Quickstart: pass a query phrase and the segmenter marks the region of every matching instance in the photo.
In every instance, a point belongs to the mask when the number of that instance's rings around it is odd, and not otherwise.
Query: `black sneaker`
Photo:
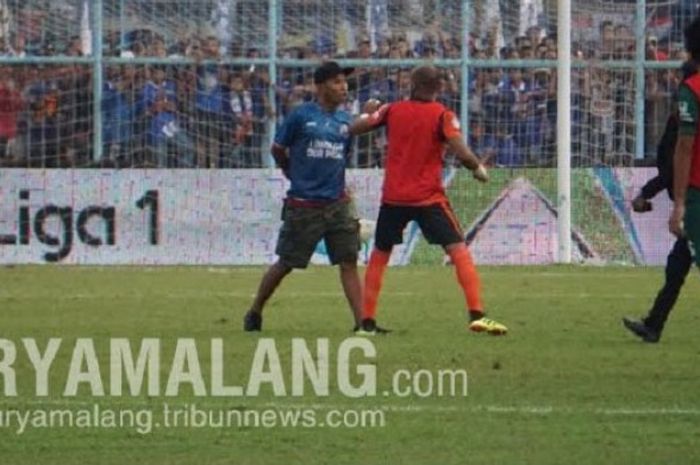
[[[652,343],[657,343],[660,338],[660,334],[652,329],[648,327],[641,321],[637,320],[627,317],[623,317],[622,321],[624,326],[631,332],[640,338],[645,342]]]
[[[360,335],[364,335],[366,336],[380,334],[387,334],[391,332],[391,330],[377,326],[375,320],[370,318],[362,320],[360,325],[355,327],[354,330],[355,334]]]
[[[262,316],[260,313],[256,313],[248,310],[244,318],[244,331],[249,332],[257,331],[261,331],[262,327]]]

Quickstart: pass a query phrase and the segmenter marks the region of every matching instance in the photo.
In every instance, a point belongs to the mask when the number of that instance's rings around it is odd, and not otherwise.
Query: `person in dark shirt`
[[[646,317],[640,320],[628,317],[624,317],[622,321],[626,328],[644,341],[654,343],[659,341],[666,321],[678,297],[692,264],[692,258],[686,237],[678,237],[667,258],[667,263],[665,269],[665,281]],[[679,128],[679,121],[678,112],[676,107],[668,118],[664,132],[657,148],[656,166],[659,174],[646,183],[632,202],[632,207],[635,212],[642,213],[651,211],[653,207],[651,201],[654,197],[665,189],[673,201],[673,160]],[[692,62],[685,62],[681,68],[683,82],[697,72],[697,65]]]

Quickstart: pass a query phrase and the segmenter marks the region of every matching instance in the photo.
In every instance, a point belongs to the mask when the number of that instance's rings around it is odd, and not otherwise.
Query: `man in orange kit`
[[[507,327],[485,316],[480,295],[480,280],[470,253],[464,241],[464,235],[446,196],[441,177],[445,150],[449,149],[473,174],[474,178],[482,182],[488,181],[488,175],[484,167],[464,142],[459,123],[454,113],[435,100],[443,85],[440,71],[433,66],[421,66],[414,70],[411,77],[411,95],[409,100],[379,106],[379,102],[370,101],[365,105],[363,114],[354,121],[350,129],[352,135],[362,134],[383,126],[387,127],[388,145],[380,211],[377,222],[374,248],[371,254],[365,277],[361,331],[367,334],[378,333],[375,319],[377,303],[384,273],[394,245],[402,242],[404,228],[412,220],[416,221],[429,243],[441,245],[454,264],[458,281],[465,295],[471,330],[497,335],[506,334]]]

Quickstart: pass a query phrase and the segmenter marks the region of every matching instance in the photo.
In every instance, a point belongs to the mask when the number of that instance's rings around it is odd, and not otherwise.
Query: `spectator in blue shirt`
[[[268,100],[268,89],[270,86],[270,81],[267,69],[263,68],[259,68],[251,73],[249,86],[252,102],[253,109],[252,136],[252,146],[256,153],[253,160],[254,168],[263,167],[263,156],[261,149],[266,139],[268,117],[272,116],[272,109]]]
[[[193,167],[195,163],[195,150],[193,144],[185,132],[181,129],[176,115],[177,99],[177,87],[174,81],[166,78],[166,69],[161,66],[156,66],[151,69],[151,80],[147,81],[142,92],[142,103],[145,109],[149,123],[147,129],[147,141],[155,155],[157,167],[167,167],[173,163],[168,163],[169,155],[176,155],[175,160],[179,167]]]
[[[129,97],[127,90],[131,83],[129,78],[133,78],[132,68],[125,68],[122,73],[118,68],[110,69],[110,78],[105,82],[103,90],[103,97],[101,106],[103,123],[103,159],[120,164],[126,162],[131,155],[130,146],[134,137],[133,125],[137,107]]]
[[[524,154],[522,148],[517,145],[515,138],[508,130],[506,126],[499,124],[496,128],[496,135],[484,143],[489,146],[486,150],[487,152],[491,150],[495,151],[493,162],[495,165],[512,167],[524,165]]]
[[[222,147],[231,131],[231,124],[230,114],[227,110],[227,89],[221,82],[221,67],[216,63],[209,62],[197,66],[196,75],[195,106],[198,126],[197,131],[197,141],[198,167],[218,167]],[[195,59],[212,61],[220,59],[219,44],[217,37],[210,36],[204,40],[201,48],[192,53]]]
[[[229,97],[229,109],[232,114],[235,124],[235,128],[233,136],[234,149],[232,153],[226,155],[233,158],[232,163],[233,167],[242,167],[247,168],[256,167],[260,165],[259,161],[255,159],[255,153],[253,145],[253,99],[250,91],[248,90],[246,81],[241,73],[231,74],[229,88],[230,92]]]

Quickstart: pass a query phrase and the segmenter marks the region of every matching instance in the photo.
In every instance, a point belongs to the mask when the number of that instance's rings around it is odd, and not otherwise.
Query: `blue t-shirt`
[[[161,111],[151,117],[148,138],[150,143],[154,143],[173,136],[173,126],[176,121],[176,117],[174,113],[169,111]],[[168,80],[158,85],[151,81],[147,82],[143,90],[142,96],[142,106],[147,110],[154,104],[161,93],[166,100],[170,102],[176,103],[177,99],[177,91],[175,82]]]
[[[219,81],[218,76],[218,66],[215,64],[202,65],[197,68],[197,74],[195,98],[195,102],[197,110],[212,113],[223,114],[225,110],[225,103],[227,99],[224,88]]]
[[[142,94],[143,103],[146,108],[150,108],[154,103],[161,92],[168,101],[176,102],[177,98],[177,90],[175,82],[170,80],[165,80],[160,84],[156,84],[152,81],[148,81],[144,86]]]
[[[348,131],[352,118],[348,112],[340,110],[328,112],[323,109],[314,101],[297,106],[286,118],[275,136],[275,143],[289,149],[291,187],[287,193],[289,197],[311,200],[336,200],[343,196],[345,189],[345,170],[349,152],[351,139]]]
[[[109,81],[104,83],[103,92],[103,99],[101,104],[103,123],[103,144],[124,143],[131,139],[133,131],[132,130],[135,114],[135,110],[134,106],[123,93],[117,87],[113,82]]]

